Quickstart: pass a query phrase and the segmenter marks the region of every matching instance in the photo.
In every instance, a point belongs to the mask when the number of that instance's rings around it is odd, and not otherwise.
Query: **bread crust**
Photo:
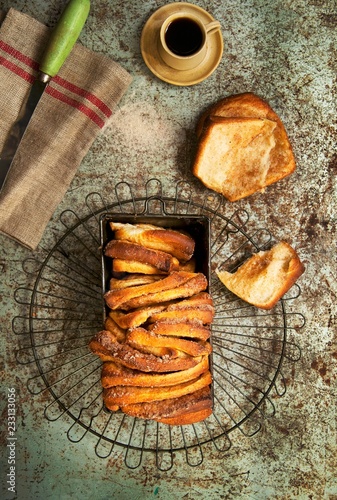
[[[178,398],[171,398],[166,400],[132,404],[123,406],[122,407],[123,412],[134,417],[149,419],[173,425],[183,425],[187,423],[195,423],[204,419],[212,413],[212,402],[210,388],[205,387],[190,394],[185,395]]]
[[[110,279],[110,290],[126,288],[130,286],[134,286],[152,283],[160,279],[164,276],[158,274],[158,275],[135,274],[130,273],[126,277],[122,279],[118,278],[114,278],[114,277]]]
[[[153,304],[157,304],[174,300],[180,298],[189,297],[206,289],[208,284],[205,276],[201,273],[193,273],[192,277],[181,284],[173,288],[166,288],[165,290],[161,290],[157,292],[151,293],[150,292],[145,295],[139,295],[127,301],[123,302],[120,306],[123,310],[128,310],[141,307],[145,307]]]
[[[155,306],[144,307],[133,310],[129,312],[125,312],[120,310],[110,311],[109,315],[122,329],[134,328],[143,324],[146,323],[150,316],[163,310],[166,308],[166,305],[153,305]]]
[[[164,400],[183,396],[194,392],[206,386],[210,385],[212,380],[210,372],[208,371],[191,381],[185,382],[170,386],[156,387],[121,386],[111,387],[103,389],[103,399],[108,409],[110,405],[117,405],[124,406],[130,404]]]
[[[144,299],[149,295],[161,294],[166,291],[170,291],[186,283],[196,275],[194,273],[178,272],[174,272],[166,277],[153,283],[142,285],[129,287],[125,289],[117,290],[109,290],[104,296],[106,303],[110,309],[114,310],[120,308],[125,309],[125,303],[130,303],[132,299],[139,298]],[[132,305],[126,309],[133,309],[139,307],[136,305]],[[141,306],[150,305],[142,303]],[[158,302],[155,299],[152,303]]]
[[[176,301],[162,302],[158,304],[153,304],[146,307],[141,307],[134,309],[129,312],[120,310],[110,310],[109,316],[120,328],[125,329],[134,328],[143,324],[148,321],[152,323],[162,319],[187,320],[198,320],[205,324],[210,324],[214,316],[214,307],[212,297],[205,291],[188,298]],[[123,289],[126,287],[119,287],[115,290]]]
[[[168,274],[168,272],[159,269],[155,266],[147,263],[134,260],[129,260],[117,258],[114,258],[112,264],[112,269],[114,273],[134,273],[148,275],[160,275],[162,276]]]
[[[159,372],[159,373],[183,370],[190,368],[196,365],[200,362],[200,357],[193,357],[189,356],[176,358],[170,358],[169,356],[161,357],[143,353],[125,343],[119,344],[108,330],[103,330],[96,335],[91,341],[89,346],[93,353],[101,357],[102,361],[111,361],[118,362],[129,368],[146,372]]]
[[[186,309],[191,307],[194,308],[198,306],[203,306],[208,305],[213,307],[214,302],[210,294],[206,292],[201,292],[185,299],[177,301],[167,305],[167,311],[176,311],[180,309]]]
[[[230,201],[235,201],[248,196],[289,175],[294,172],[296,165],[292,147],[282,121],[265,100],[252,93],[244,93],[224,98],[216,103],[203,113],[198,122],[196,129],[196,133],[199,143],[194,163],[192,169],[193,174],[197,177],[209,188],[221,193]],[[226,169],[226,158],[218,165],[214,165],[213,181],[207,167],[208,180],[206,180],[203,168],[205,146],[209,143],[214,127],[222,123],[224,127],[224,138],[226,122],[230,123],[236,120],[267,120],[275,124],[272,136],[275,145],[270,149],[268,160],[268,169],[261,169],[262,177],[257,171],[255,183],[253,176],[242,185],[242,181],[245,177],[245,169],[238,163],[235,175],[230,176],[229,180],[220,186],[217,180],[217,173],[222,169]],[[247,154],[247,166],[249,163],[249,154]],[[234,189],[229,189],[231,182]]]
[[[124,342],[126,337],[126,330],[119,325],[118,324],[112,317],[108,316],[105,321],[104,326],[105,330],[107,330],[111,332],[115,337],[118,342]]]
[[[168,425],[189,425],[197,423],[202,421],[212,414],[212,407],[210,408],[202,409],[200,410],[187,412],[173,417],[159,417],[154,420],[160,423],[164,423]]]
[[[153,332],[159,335],[166,335],[176,337],[182,337],[198,339],[204,341],[209,340],[211,332],[209,328],[204,326],[202,322],[196,319],[188,320],[185,317],[183,320],[174,318],[176,319],[164,320],[159,320],[148,326],[148,330]]]
[[[128,261],[137,261],[154,267],[158,270],[168,273],[179,268],[179,260],[168,253],[159,250],[149,249],[135,243],[124,241],[112,240],[107,245],[104,252],[107,257],[122,259]]]
[[[114,257],[112,267],[114,273],[137,273],[138,275],[159,278],[168,273],[165,271],[159,269],[155,265],[147,264],[146,263],[134,260],[130,260],[115,258]],[[189,261],[176,263],[173,259],[172,269],[188,272],[195,272],[196,266],[195,259],[191,258]]]
[[[268,310],[274,307],[279,300],[293,285],[302,274],[305,269],[296,252],[287,242],[281,241],[275,245],[270,250],[257,252],[240,266],[235,273],[230,273],[226,271],[217,271],[218,277],[227,288],[243,300],[259,308]]]
[[[214,316],[214,308],[209,305],[202,305],[200,306],[192,307],[184,309],[172,310],[166,310],[152,314],[149,319],[150,322],[155,322],[163,320],[186,321],[190,321],[197,320],[204,324],[208,324],[212,323]]]
[[[191,368],[177,372],[165,373],[145,373],[140,371],[132,370],[114,362],[107,362],[103,363],[101,379],[103,388],[107,388],[119,385],[124,386],[151,387],[166,387],[193,380],[198,377],[209,369],[208,356],[203,356],[198,364]]]
[[[226,97],[211,105],[201,116],[197,124],[196,130],[196,134],[199,139],[209,123],[209,119],[214,117],[233,118],[252,118],[267,119],[278,122],[280,121],[279,117],[265,100],[253,93],[247,92]]]
[[[188,261],[193,255],[195,247],[195,242],[190,236],[181,232],[170,229],[165,229],[157,226],[146,224],[125,224],[111,221],[110,226],[115,232],[114,238],[117,240],[124,240],[134,242],[145,247],[166,252],[174,256],[181,261]]]
[[[159,335],[153,332],[140,327],[131,330],[127,333],[126,342],[134,348],[138,349],[142,346],[148,346],[163,347],[176,348],[192,356],[208,356],[211,352],[211,346],[209,342],[204,342],[192,340],[188,340],[181,338]]]

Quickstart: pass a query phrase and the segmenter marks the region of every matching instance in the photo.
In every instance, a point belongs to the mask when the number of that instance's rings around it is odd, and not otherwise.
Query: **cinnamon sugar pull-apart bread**
[[[252,93],[244,93],[225,98],[215,104],[202,115],[197,125],[198,146],[193,166],[193,173],[207,187],[222,194],[231,202],[244,198],[257,192],[291,174],[295,169],[295,158],[284,126],[280,118],[264,100]]]
[[[183,231],[163,228],[148,224],[131,224],[109,221],[114,237],[105,245],[104,254],[108,258],[111,271],[108,290],[103,294],[108,313],[105,320],[104,329],[96,334],[90,343],[90,350],[103,360],[101,379],[105,407],[112,411],[121,411],[131,416],[173,425],[192,424],[206,419],[212,412],[210,356],[212,351],[210,340],[210,328],[214,315],[214,307],[212,298],[208,291],[208,280],[204,272],[196,272],[195,239]],[[122,260],[123,266],[118,265]]]
[[[304,266],[300,260],[296,252],[288,243],[281,241],[275,245],[269,250],[259,252],[255,254],[247,260],[233,273],[225,271],[216,271],[219,278],[224,285],[233,293],[245,301],[259,308],[268,310],[275,306],[277,302],[291,287],[302,274],[304,271]]]

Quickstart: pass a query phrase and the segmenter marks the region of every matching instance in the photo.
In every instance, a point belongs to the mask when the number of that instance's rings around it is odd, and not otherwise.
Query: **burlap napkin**
[[[74,48],[58,74],[48,86],[37,107],[18,150],[5,184],[0,195],[0,231],[33,250],[37,247],[46,226],[58,204],[62,199],[84,156],[112,113],[116,105],[131,82],[131,76],[115,62],[105,56],[92,52],[78,43]],[[10,128],[15,119],[37,73],[39,61],[50,33],[48,28],[29,16],[11,9],[3,20],[0,30],[0,151],[1,151]]]

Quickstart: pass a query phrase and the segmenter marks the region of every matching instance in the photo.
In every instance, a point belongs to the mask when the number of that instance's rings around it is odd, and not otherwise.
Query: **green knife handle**
[[[40,73],[53,77],[56,75],[68,56],[76,42],[79,36],[88,16],[90,8],[90,0],[70,0],[62,14],[57,24],[52,33],[43,56],[40,66]]]

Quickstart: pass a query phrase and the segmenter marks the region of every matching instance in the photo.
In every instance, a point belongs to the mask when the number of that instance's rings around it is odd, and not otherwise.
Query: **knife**
[[[66,6],[57,24],[52,33],[45,50],[39,68],[39,72],[37,77],[33,84],[29,94],[22,106],[18,117],[12,126],[0,156],[0,191],[4,184],[17,150],[36,107],[44,91],[52,78],[56,75],[70,53],[77,40],[89,14],[90,6],[90,0],[71,0]]]

